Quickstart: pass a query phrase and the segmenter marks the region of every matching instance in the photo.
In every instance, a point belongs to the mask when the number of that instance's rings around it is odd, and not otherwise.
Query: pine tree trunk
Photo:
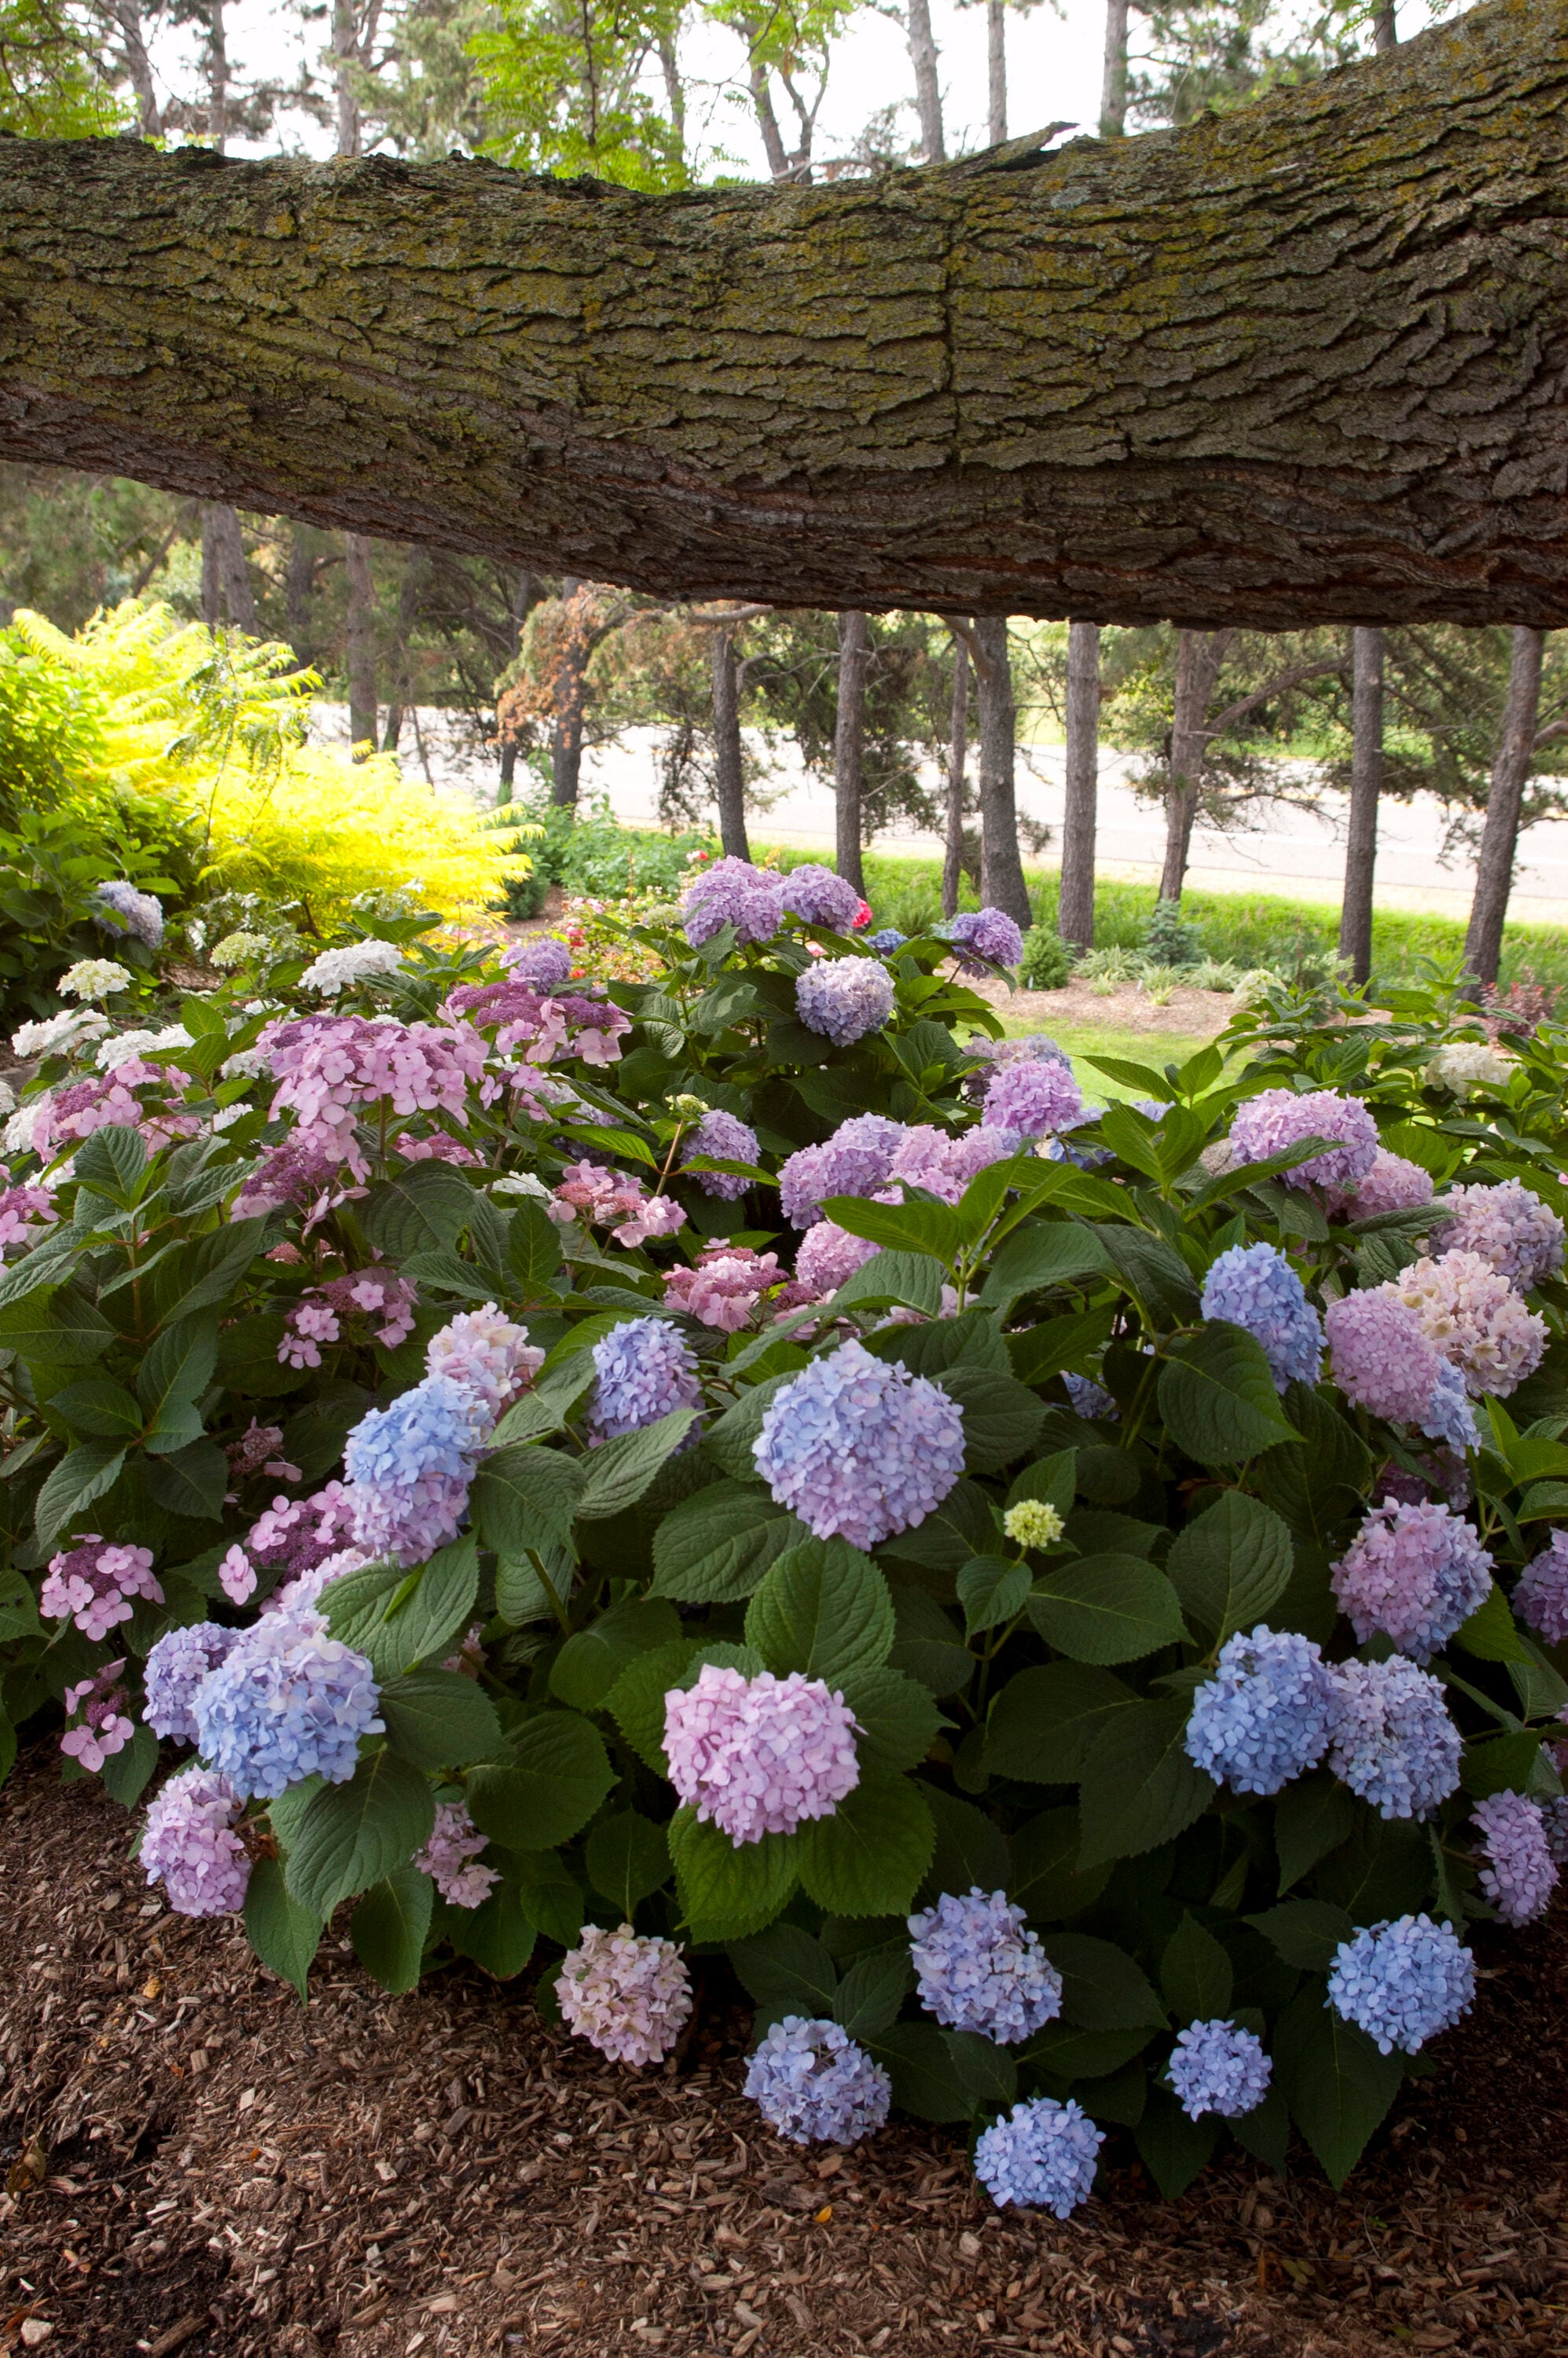
[[[740,718],[739,669],[732,633],[724,628],[713,628],[710,633],[717,806],[723,854],[745,860],[750,859],[744,808],[742,745]]]
[[[937,69],[938,55],[934,38],[928,0],[907,0],[907,26],[908,46],[915,83],[916,105],[921,132],[922,160],[928,165],[946,162],[941,97]]]
[[[157,139],[163,135],[163,126],[148,56],[139,0],[114,0],[113,14],[122,37],[126,72],[136,100],[137,127],[144,138]]]
[[[941,901],[944,917],[957,914],[960,892],[964,848],[965,794],[968,749],[969,659],[967,644],[959,637],[953,641],[954,667],[946,809],[945,845]]]
[[[332,27],[331,53],[336,59],[336,152],[340,157],[355,157],[361,153],[362,133],[360,104],[351,70],[358,59],[358,26],[355,0],[332,0],[331,22]]]
[[[865,689],[870,656],[869,617],[860,610],[840,611],[838,618],[838,660],[835,748],[836,857],[837,871],[864,895],[861,846]]]
[[[222,503],[204,503],[201,512],[202,543],[201,598],[203,621],[211,630],[225,616],[230,624],[254,636],[258,625],[237,514],[232,507]]]
[[[587,689],[586,676],[589,650],[587,627],[568,612],[553,685],[554,721],[552,736],[552,806],[575,810],[579,800]],[[571,610],[581,584],[575,577],[568,577],[562,581],[561,598]]]
[[[982,837],[981,898],[984,904],[1000,908],[1025,930],[1033,923],[1018,841],[1015,793],[1015,713],[1008,644],[1008,621],[1003,615],[979,618],[974,625],[977,652],[977,700],[979,748],[979,779]]]
[[[987,0],[988,26],[988,61],[989,138],[993,146],[1005,142],[1008,136],[1007,74],[1005,25],[1005,0]]]
[[[1207,755],[1207,721],[1210,704],[1225,656],[1236,633],[1230,631],[1204,633],[1184,630],[1178,633],[1175,686],[1167,794],[1167,838],[1158,898],[1180,904]]]
[[[1353,632],[1352,766],[1338,952],[1341,959],[1349,961],[1354,982],[1363,985],[1370,979],[1374,876],[1384,763],[1384,633],[1377,628],[1357,628]]]
[[[310,667],[314,659],[309,604],[314,591],[316,558],[310,527],[297,524],[291,528],[285,585],[287,633],[296,664],[302,669]]]
[[[360,758],[359,749],[375,744],[378,715],[373,590],[368,538],[356,533],[344,535],[344,554],[347,581],[346,654],[349,692],[351,744]]]
[[[1065,725],[1065,784],[1058,931],[1062,940],[1084,951],[1093,946],[1100,694],[1098,624],[1075,622],[1069,629]]]
[[[1099,133],[1103,139],[1124,136],[1128,95],[1129,0],[1108,0]]]
[[[1393,0],[1378,0],[1372,10],[1372,24],[1376,51],[1380,54],[1397,48],[1399,39],[1396,24],[1396,7]]]
[[[405,555],[395,627],[395,639],[393,653],[393,699],[388,710],[382,748],[383,752],[396,752],[407,708],[413,698],[411,657],[411,643],[417,623],[425,581],[428,572],[428,558],[423,550],[411,546]]]
[[[1476,883],[1465,947],[1465,969],[1479,983],[1497,982],[1504,928],[1517,849],[1522,798],[1534,754],[1545,634],[1524,627],[1513,632],[1509,677],[1501,735],[1493,769],[1477,863]]]

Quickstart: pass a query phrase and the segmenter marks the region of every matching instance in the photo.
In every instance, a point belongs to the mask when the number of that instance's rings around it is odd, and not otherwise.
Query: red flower
[[[872,918],[872,911],[871,905],[863,899],[859,903],[853,924],[856,929],[862,928],[871,923]]]

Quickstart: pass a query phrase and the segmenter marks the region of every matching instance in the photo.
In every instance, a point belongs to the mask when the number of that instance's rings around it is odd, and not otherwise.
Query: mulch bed
[[[806,2353],[1060,2352],[1067,2358],[1357,2358],[1397,2349],[1501,2358],[1568,2348],[1568,1910],[1523,1935],[1483,1939],[1484,1994],[1472,2019],[1438,2047],[1435,2075],[1414,2084],[1342,2197],[1304,2156],[1285,2182],[1239,2155],[1162,2205],[1124,2141],[1112,2146],[1107,2190],[1069,2223],[994,2210],[973,2185],[958,2134],[904,2123],[847,2158],[780,2145],[739,2094],[746,2019],[716,1987],[687,2052],[660,2073],[625,2073],[540,2024],[521,1985],[496,1987],[466,1967],[390,2001],[358,1971],[346,1939],[328,1938],[306,2011],[256,1964],[238,1931],[173,1917],[128,1862],[129,1821],[95,1784],[59,1787],[52,1747],[24,1759],[0,1801],[0,2349],[43,2349],[50,2358],[406,2358],[496,2352]]]

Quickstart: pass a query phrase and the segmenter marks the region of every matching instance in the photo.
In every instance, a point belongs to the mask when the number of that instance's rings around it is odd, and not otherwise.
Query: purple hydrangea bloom
[[[766,1409],[752,1455],[776,1502],[796,1514],[819,1540],[838,1535],[865,1549],[922,1522],[951,1490],[963,1470],[965,1441],[962,1410],[939,1383],[911,1375],[901,1361],[886,1362],[852,1339],[829,1355],[815,1360],[781,1388]]]
[[[599,1441],[642,1429],[678,1408],[698,1405],[701,1392],[695,1357],[682,1336],[669,1321],[652,1315],[619,1324],[590,1347],[597,1379],[589,1409],[593,1434]]]
[[[1081,1092],[1070,1067],[1051,1059],[1033,1059],[1003,1065],[988,1085],[983,1103],[983,1120],[989,1127],[1011,1134],[1015,1139],[1036,1138],[1081,1124],[1086,1118]]]
[[[699,1822],[715,1823],[737,1847],[758,1841],[766,1833],[791,1833],[802,1823],[835,1814],[838,1804],[860,1782],[854,1717],[840,1694],[796,1671],[781,1680],[767,1671],[749,1679],[733,1668],[707,1663],[691,1687],[669,1689],[665,1696],[665,1747],[669,1776],[682,1804],[695,1808]]]
[[[557,1985],[562,2017],[568,2028],[613,2061],[639,2067],[662,2061],[673,2049],[694,2007],[689,1975],[677,1946],[661,1936],[638,1936],[628,1923],[614,1931],[589,1925],[563,1960]]]
[[[784,878],[736,858],[725,857],[701,871],[690,886],[682,903],[684,927],[690,946],[699,947],[728,925],[733,926],[739,946],[753,945],[770,939],[778,930],[783,915]]]
[[[1016,922],[1004,912],[991,905],[974,912],[958,914],[941,929],[958,957],[960,972],[983,975],[990,966],[1016,967],[1022,953],[1022,935]]]
[[[1333,1679],[1316,1644],[1296,1632],[1274,1632],[1260,1623],[1249,1633],[1234,1634],[1219,1652],[1215,1673],[1195,1694],[1184,1739],[1187,1753],[1196,1765],[1236,1791],[1271,1795],[1319,1763],[1329,1747],[1336,1698]]]
[[[905,1126],[883,1116],[871,1114],[850,1117],[827,1141],[799,1150],[787,1159],[780,1170],[781,1206],[786,1218],[795,1227],[805,1228],[822,1217],[822,1202],[836,1195],[869,1197],[886,1184],[889,1168],[903,1137]]]
[[[890,2078],[838,2024],[789,2015],[772,2026],[752,2057],[744,2089],[778,2136],[802,2145],[816,2140],[849,2147],[883,2125],[892,2102]]]
[[[1564,1256],[1564,1224],[1536,1194],[1513,1178],[1499,1184],[1463,1186],[1454,1188],[1435,1213],[1432,1238],[1439,1252],[1457,1249],[1475,1253],[1523,1293],[1562,1271]]]
[[[483,1402],[470,1390],[440,1375],[429,1375],[383,1410],[371,1410],[348,1437],[343,1456],[352,1500],[354,1541],[373,1556],[386,1556],[412,1566],[456,1536],[466,1510],[468,1491],[489,1425]]]
[[[1271,2063],[1257,2037],[1227,2018],[1191,2023],[1178,2034],[1168,2067],[1171,2083],[1184,2110],[1193,2121],[1211,2114],[1233,2120],[1253,2111],[1267,2096],[1271,2076]]]
[[[882,1249],[869,1239],[857,1238],[829,1219],[816,1221],[807,1231],[796,1253],[795,1279],[809,1291],[810,1298],[819,1301],[828,1300],[856,1270]]]
[[[1332,1568],[1332,1587],[1362,1644],[1381,1630],[1400,1651],[1418,1663],[1429,1660],[1484,1601],[1490,1589],[1493,1560],[1469,1524],[1442,1503],[1409,1505],[1387,1500],[1369,1513],[1345,1555]]]
[[[1354,1292],[1327,1305],[1325,1325],[1334,1379],[1349,1401],[1390,1421],[1418,1423],[1427,1413],[1444,1363],[1413,1312],[1390,1295],[1376,1288]]]
[[[468,1391],[480,1405],[485,1436],[506,1407],[542,1367],[546,1353],[527,1342],[527,1328],[509,1321],[492,1302],[475,1310],[458,1314],[432,1337],[426,1353],[427,1374],[444,1379]]]
[[[855,887],[832,871],[818,863],[805,863],[788,871],[783,879],[783,909],[808,924],[821,925],[841,935],[851,934],[862,902]]]
[[[976,1885],[966,1898],[944,1893],[935,1905],[907,1919],[921,2003],[946,2028],[979,2033],[1000,2044],[1015,2044],[1056,2017],[1062,2009],[1063,1978],[1044,1954],[1036,1933],[1026,1929],[1024,1909],[1010,1904],[1001,1890],[988,1896]]]
[[[1120,1409],[1111,1393],[1093,1379],[1068,1372],[1062,1379],[1076,1415],[1083,1419],[1119,1422]]]
[[[329,1782],[345,1782],[354,1774],[360,1737],[384,1729],[376,1712],[378,1691],[370,1662],[345,1645],[279,1615],[264,1618],[249,1629],[195,1691],[193,1709],[202,1759],[227,1779],[240,1797],[271,1799],[315,1773]]]
[[[1292,1379],[1315,1384],[1321,1368],[1324,1332],[1318,1314],[1308,1302],[1300,1276],[1280,1250],[1262,1243],[1235,1246],[1217,1256],[1207,1272],[1200,1303],[1204,1319],[1227,1321],[1249,1332],[1264,1350],[1279,1392],[1283,1393]]]
[[[849,956],[817,960],[798,977],[795,988],[796,1010],[803,1023],[839,1046],[848,1046],[883,1026],[895,1004],[894,983],[882,964],[869,957]]]
[[[513,979],[546,993],[571,979],[574,960],[572,951],[565,941],[543,933],[526,937],[503,955],[503,961]]]
[[[1342,2018],[1361,2028],[1386,2056],[1396,2049],[1413,2055],[1428,2039],[1454,2026],[1474,2003],[1476,1978],[1473,1958],[1453,1931],[1421,1913],[1364,1928],[1338,1947],[1328,1979],[1328,2002]]]
[[[1504,1922],[1517,1929],[1543,1915],[1560,1877],[1549,1840],[1545,1815],[1540,1805],[1517,1792],[1504,1790],[1479,1801],[1471,1820],[1480,1833],[1486,1863],[1479,1874],[1480,1887]]]
[[[1416,1208],[1431,1201],[1434,1193],[1432,1175],[1416,1163],[1379,1148],[1369,1169],[1352,1189],[1329,1188],[1325,1201],[1331,1217],[1361,1220],[1387,1212]]]
[[[1568,1532],[1554,1531],[1547,1546],[1523,1571],[1514,1591],[1513,1606],[1530,1628],[1552,1645],[1568,1641]]]
[[[712,1109],[704,1113],[685,1141],[682,1158],[683,1165],[695,1156],[724,1161],[757,1163],[759,1143],[755,1131],[737,1117],[720,1109]],[[751,1183],[740,1174],[713,1172],[693,1173],[700,1191],[712,1197],[733,1201],[743,1195]]]
[[[157,950],[162,944],[166,922],[160,903],[152,895],[141,892],[125,880],[110,880],[96,887],[94,921],[105,931],[139,939],[148,949]]]
[[[1347,1661],[1333,1670],[1336,1697],[1330,1767],[1336,1776],[1386,1819],[1428,1819],[1459,1785],[1462,1738],[1449,1714],[1442,1683],[1399,1654],[1385,1661]]]
[[[194,1763],[168,1780],[149,1803],[138,1855],[149,1883],[163,1880],[170,1907],[178,1913],[197,1918],[238,1912],[243,1908],[252,1865],[235,1828],[243,1804],[225,1777]]]
[[[1058,2220],[1065,2220],[1091,2193],[1104,2136],[1076,2102],[1043,2097],[1014,2104],[1010,2115],[995,2122],[976,2142],[974,2171],[999,2208],[1013,2205],[1049,2210]]]
[[[1431,1398],[1419,1422],[1422,1433],[1462,1457],[1465,1452],[1480,1446],[1480,1436],[1466,1385],[1459,1368],[1445,1361],[1441,1365]]]
[[[438,1803],[432,1833],[425,1845],[415,1855],[413,1865],[431,1878],[443,1899],[449,1905],[470,1911],[482,1905],[501,1877],[499,1869],[477,1862],[487,1846],[487,1837],[476,1828],[465,1802]]]
[[[160,1738],[195,1742],[198,1731],[192,1706],[196,1688],[224,1659],[242,1635],[239,1630],[207,1622],[169,1630],[150,1650],[145,1667],[146,1701],[143,1717]]]
[[[1281,1175],[1288,1185],[1351,1188],[1370,1171],[1379,1147],[1375,1121],[1365,1105],[1332,1090],[1301,1093],[1271,1088],[1245,1102],[1238,1109],[1229,1135],[1231,1166],[1263,1162],[1309,1138],[1343,1141]]]

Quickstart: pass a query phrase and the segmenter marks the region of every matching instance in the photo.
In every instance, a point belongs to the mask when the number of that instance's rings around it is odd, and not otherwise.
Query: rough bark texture
[[[1102,139],[1124,135],[1128,96],[1129,59],[1129,0],[1108,0],[1099,130]]]
[[[1497,981],[1504,926],[1517,848],[1522,796],[1535,747],[1543,653],[1543,633],[1527,627],[1515,630],[1503,725],[1491,780],[1477,864],[1476,884],[1465,943],[1465,969],[1479,982]]]
[[[1030,141],[946,167],[812,187],[711,187],[664,196],[523,175],[477,162],[248,162],[126,142],[0,142],[0,455],[131,475],[191,495],[685,596],[1187,624],[1568,621],[1568,0],[1496,0],[1391,53],[1184,130],[1042,152]]]
[[[356,747],[376,741],[378,711],[373,590],[368,537],[351,533],[344,535],[344,555],[347,580],[346,651],[350,707],[351,743]]]
[[[1341,958],[1349,961],[1354,981],[1365,984],[1370,974],[1374,875],[1384,763],[1384,633],[1376,629],[1357,629],[1353,633],[1352,729],[1352,768],[1338,951]]]
[[[917,113],[920,124],[923,162],[938,165],[946,160],[941,97],[937,69],[938,55],[933,33],[928,0],[907,0],[908,45],[915,85]]]
[[[835,742],[836,861],[838,873],[864,893],[861,846],[865,683],[870,654],[869,622],[864,611],[840,611],[838,621],[839,655]]]
[[[1203,633],[1183,630],[1178,638],[1175,685],[1167,794],[1167,839],[1158,898],[1180,903],[1210,738],[1209,708],[1233,632]]]
[[[964,811],[968,746],[969,665],[968,646],[962,639],[954,640],[954,671],[946,808],[945,849],[941,895],[943,915],[951,916],[957,912],[962,873],[964,847]]]
[[[1019,851],[1015,795],[1015,712],[1008,646],[1007,618],[989,615],[975,622],[979,752],[979,784],[981,817],[981,898],[984,904],[1000,907],[1026,930],[1033,921]]]
[[[1099,678],[1099,626],[1091,622],[1074,622],[1069,628],[1065,724],[1065,790],[1062,843],[1058,932],[1064,941],[1085,951],[1093,946],[1100,687]]]
[[[730,631],[718,627],[710,634],[716,791],[722,853],[747,860],[751,859],[744,813],[742,746],[740,719],[740,682],[734,642]]]

